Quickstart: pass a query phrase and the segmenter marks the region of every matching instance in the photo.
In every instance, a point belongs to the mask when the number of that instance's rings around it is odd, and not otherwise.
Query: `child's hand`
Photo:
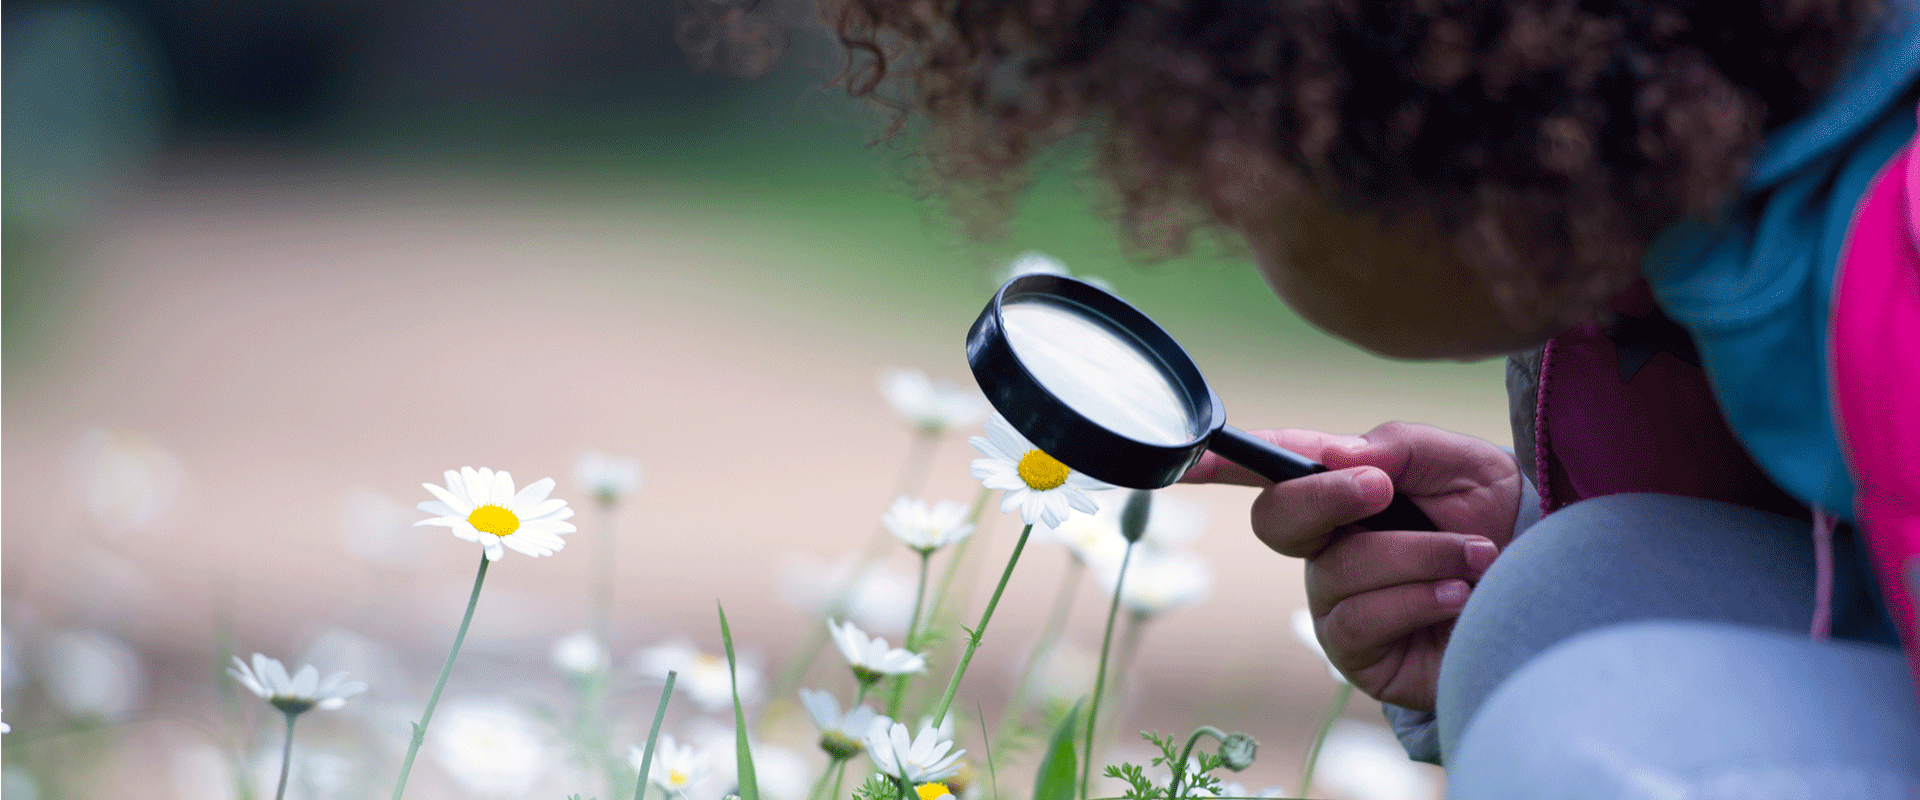
[[[1520,474],[1513,457],[1487,441],[1426,426],[1395,422],[1380,426],[1358,438],[1301,430],[1253,431],[1254,435],[1325,464],[1330,471],[1276,484],[1209,453],[1182,478],[1183,482],[1228,483],[1266,487],[1253,503],[1253,533],[1276,552],[1307,559],[1306,586],[1316,631],[1332,663],[1362,691],[1385,702],[1419,710],[1432,710],[1440,662],[1449,632],[1473,584],[1511,538],[1521,492]],[[1361,531],[1350,524],[1385,509],[1396,490],[1411,496],[1441,531]]]

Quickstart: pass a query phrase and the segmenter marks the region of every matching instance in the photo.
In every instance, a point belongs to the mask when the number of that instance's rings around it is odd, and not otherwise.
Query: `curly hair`
[[[1710,215],[1738,181],[1763,133],[1803,113],[1824,89],[1879,9],[1876,0],[1771,0],[1727,4],[1679,0],[824,0],[824,14],[848,51],[846,90],[891,109],[887,139],[909,129],[936,185],[986,232],[1005,220],[1006,199],[1029,182],[1037,154],[1084,137],[1109,188],[1124,240],[1152,255],[1177,255],[1197,228],[1271,223],[1276,210],[1307,195],[1347,212],[1435,229],[1488,281],[1509,316],[1520,322],[1590,313],[1633,277],[1645,246],[1661,226],[1682,215]]]

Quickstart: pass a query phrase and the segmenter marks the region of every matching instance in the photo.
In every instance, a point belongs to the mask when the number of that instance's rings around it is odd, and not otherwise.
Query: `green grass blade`
[[[738,691],[735,650],[723,606],[717,603],[723,639],[733,690],[733,704],[736,723],[736,750],[738,781],[737,793],[742,800],[760,800],[747,729]]]
[[[677,676],[677,671],[670,670],[667,674],[650,731],[644,745],[642,759],[638,769],[637,784],[634,795],[634,800],[643,800],[644,794],[649,778],[651,763],[659,733]]]
[[[1051,743],[1041,761],[1037,772],[1033,800],[1073,800],[1077,796],[1076,779],[1078,772],[1074,747],[1078,718],[1082,704],[1077,703],[1056,728]]]

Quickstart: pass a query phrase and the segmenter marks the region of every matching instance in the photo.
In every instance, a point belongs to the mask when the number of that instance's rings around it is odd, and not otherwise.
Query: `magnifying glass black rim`
[[[1038,448],[1090,477],[1127,488],[1154,489],[1170,485],[1198,460],[1213,433],[1224,425],[1224,410],[1192,360],[1171,336],[1139,310],[1100,288],[1064,276],[1037,274],[1015,277],[1000,288],[970,328],[967,339],[968,362],[980,387],[994,408]],[[1003,306],[1019,299],[1050,303],[1099,321],[1136,343],[1168,376],[1194,424],[1189,441],[1173,445],[1149,443],[1125,436],[1089,419],[1046,388],[1018,358],[1005,335]]]

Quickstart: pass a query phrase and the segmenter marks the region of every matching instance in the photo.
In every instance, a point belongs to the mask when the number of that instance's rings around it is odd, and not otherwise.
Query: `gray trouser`
[[[1900,653],[1890,647],[1838,640],[1815,642],[1807,633],[1813,609],[1814,559],[1807,523],[1696,498],[1622,494],[1573,504],[1545,518],[1513,543],[1478,585],[1452,633],[1440,676],[1437,714],[1451,795],[1458,798],[1920,798],[1920,704]]]

